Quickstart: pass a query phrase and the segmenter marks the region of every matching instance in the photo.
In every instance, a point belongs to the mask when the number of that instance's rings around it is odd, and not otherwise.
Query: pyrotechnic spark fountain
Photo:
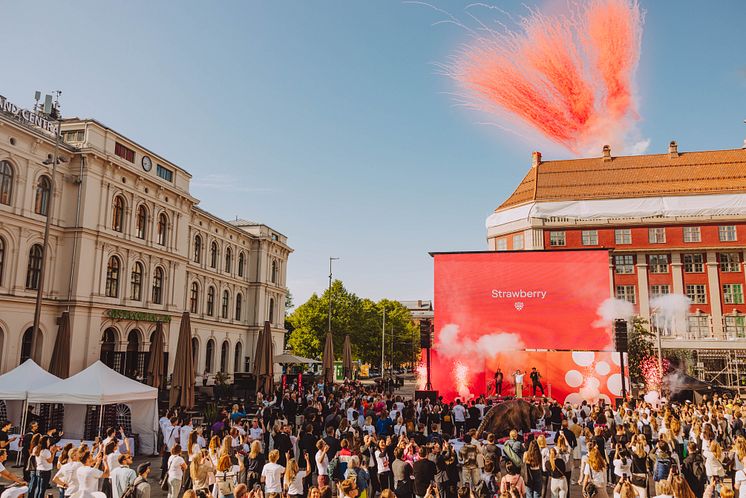
[[[583,149],[617,141],[628,131],[632,121],[637,117],[632,87],[633,76],[638,61],[641,35],[641,14],[636,0],[593,0],[580,10],[563,15],[546,16],[534,11],[521,21],[521,31],[500,33],[482,26],[480,30],[470,30],[473,40],[461,50],[454,63],[445,70],[467,90],[467,101],[476,108],[489,111],[506,111],[554,141],[577,153]]]
[[[649,356],[640,361],[640,369],[645,381],[646,386],[649,391],[653,390],[660,392],[662,387],[662,380],[664,375],[670,371],[670,363],[667,359],[663,359],[663,373],[660,372],[657,358],[654,356]]]
[[[416,368],[416,373],[417,383],[418,389],[422,390],[425,389],[426,384],[427,380],[427,368],[425,364],[421,364]]]
[[[469,368],[460,361],[456,361],[454,365],[453,372],[457,390],[458,393],[461,398],[467,400],[470,396],[470,391],[468,383],[469,375]]]

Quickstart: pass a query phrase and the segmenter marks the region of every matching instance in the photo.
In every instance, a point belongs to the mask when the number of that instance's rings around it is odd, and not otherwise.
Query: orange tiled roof
[[[511,196],[498,207],[497,211],[534,201],[560,201],[710,194],[732,192],[746,192],[746,148],[716,151],[682,152],[673,157],[667,154],[612,157],[611,159],[593,158],[542,162],[536,167],[532,167]]]

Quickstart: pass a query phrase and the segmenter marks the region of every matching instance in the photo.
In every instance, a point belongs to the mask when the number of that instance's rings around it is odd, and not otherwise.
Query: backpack
[[[342,472],[342,466],[339,464],[341,463],[338,456],[336,456],[329,462],[328,469],[328,474],[333,481],[339,481],[343,479]]]
[[[146,481],[142,480],[142,481],[135,483],[134,482],[128,486],[120,496],[120,498],[135,498],[136,494],[136,489],[138,485]]]
[[[671,468],[671,460],[668,458],[658,458],[655,464],[653,475],[653,481],[657,483],[668,478]]]
[[[704,459],[700,455],[699,458],[693,458],[691,469],[692,474],[698,481],[702,482],[706,482],[707,477]]]

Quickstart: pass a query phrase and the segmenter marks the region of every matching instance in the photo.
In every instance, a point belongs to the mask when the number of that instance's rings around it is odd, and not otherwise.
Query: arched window
[[[196,235],[194,239],[194,249],[193,258],[194,262],[199,263],[201,262],[202,240],[201,236],[200,235]]]
[[[272,325],[274,322],[274,313],[275,303],[274,299],[271,298],[269,304],[269,321]]]
[[[123,224],[124,218],[125,204],[124,200],[120,195],[114,196],[112,216],[112,229],[118,232],[123,232]]]
[[[205,372],[211,373],[213,369],[214,353],[214,339],[209,339],[206,346],[206,355],[205,368]]]
[[[209,286],[207,294],[207,309],[206,311],[208,316],[214,316],[215,294],[215,287]]]
[[[229,354],[229,345],[228,341],[223,341],[221,348],[220,367],[220,371],[225,373],[227,370]]]
[[[273,283],[277,283],[278,266],[276,261],[273,260],[271,266],[271,282]]]
[[[29,289],[35,290],[39,288],[43,255],[42,245],[36,243],[30,250],[27,271],[26,288]]]
[[[237,293],[236,297],[235,308],[235,314],[234,319],[238,321],[242,320],[241,319],[242,307],[242,295],[241,293]]]
[[[157,239],[159,245],[166,246],[167,242],[168,228],[168,219],[165,213],[161,213],[159,216],[157,231]]]
[[[194,371],[196,372],[197,370],[199,354],[199,341],[196,337],[192,337],[191,341],[192,351],[192,359]]]
[[[6,246],[5,242],[3,238],[0,238],[0,286],[2,285],[3,279],[3,274],[5,258],[6,250]]]
[[[223,293],[222,301],[221,314],[222,318],[226,319],[228,318],[229,306],[229,293],[226,289]]]
[[[34,212],[41,215],[46,216],[48,212],[50,192],[51,192],[51,182],[48,176],[41,176],[38,181],[36,187],[35,197]]]
[[[232,251],[230,247],[229,246],[226,250],[225,255],[225,272],[230,273],[232,269]]]
[[[152,302],[155,304],[162,304],[162,300],[164,273],[162,267],[156,267],[154,274],[152,292]]]
[[[20,364],[24,362],[31,357],[33,330],[34,328],[30,327],[24,332],[22,339]],[[33,360],[38,364],[42,362],[40,360],[41,356],[43,343],[43,338],[41,330],[39,329],[35,339],[35,348]]]
[[[145,366],[141,364],[145,362],[141,361],[140,348],[140,333],[138,329],[133,329],[128,333],[124,376],[135,379],[143,376],[144,374],[143,370]]]
[[[237,269],[239,278],[244,276],[244,269],[245,257],[243,252],[240,252],[238,258],[238,269]]]
[[[114,298],[118,297],[120,269],[120,262],[118,257],[113,256],[108,260],[106,280],[105,296]]]
[[[235,346],[234,359],[234,373],[238,373],[242,372],[242,345],[239,341]]]
[[[9,205],[11,204],[12,195],[13,179],[14,174],[13,169],[9,162],[5,161],[0,161],[0,204]]]
[[[131,288],[130,299],[137,301],[142,301],[142,289],[143,275],[144,271],[143,266],[140,262],[136,262],[133,268],[131,276]]]
[[[111,368],[114,368],[115,356],[115,351],[117,339],[117,333],[115,329],[111,328],[107,328],[102,335],[100,354],[100,360],[106,365]]]
[[[199,291],[199,285],[197,281],[192,282],[190,294],[190,313],[198,313]]]
[[[217,244],[214,240],[211,244],[210,251],[210,264],[211,268],[217,268],[218,251]]]
[[[136,236],[140,239],[144,240],[146,237],[146,231],[148,220],[148,210],[144,205],[140,205],[137,210],[136,227]]]

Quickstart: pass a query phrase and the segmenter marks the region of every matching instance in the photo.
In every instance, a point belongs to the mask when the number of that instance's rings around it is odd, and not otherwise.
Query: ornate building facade
[[[559,161],[542,161],[540,153],[534,152],[531,168],[515,191],[487,219],[487,239],[490,250],[559,250],[573,248],[608,248],[610,252],[609,270],[611,285],[610,294],[633,303],[637,313],[648,320],[658,312],[654,298],[668,294],[683,294],[690,298],[691,304],[686,322],[676,327],[661,327],[662,348],[688,349],[694,370],[700,377],[734,387],[746,388],[746,306],[744,302],[746,231],[746,149],[711,151],[679,152],[677,142],[671,142],[666,154],[615,157],[608,146],[603,148],[601,157]]]
[[[217,371],[230,374],[250,371],[258,332],[266,320],[270,322],[275,351],[283,350],[287,263],[291,250],[284,235],[264,224],[243,220],[225,221],[196,206],[200,203],[190,192],[190,173],[93,119],[65,119],[61,126],[60,160],[53,179],[50,159],[55,155],[55,136],[45,129],[4,109],[0,110],[0,371],[7,372],[34,353],[36,361],[46,368],[51,358],[60,313],[69,310],[72,333],[71,374],[99,359],[132,378],[142,378],[158,322],[163,328],[168,369],[171,373],[182,312],[190,311],[195,367],[199,381],[212,382]],[[40,325],[35,348],[31,344],[34,302],[41,276],[41,247],[46,216],[50,216],[49,256],[44,271],[43,296]]]

